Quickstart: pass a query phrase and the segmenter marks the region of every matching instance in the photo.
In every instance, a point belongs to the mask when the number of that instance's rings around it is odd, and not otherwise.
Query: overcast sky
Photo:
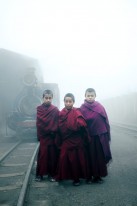
[[[27,55],[38,59],[42,68],[45,82],[58,83],[61,95],[61,104],[63,104],[63,97],[68,92],[72,92],[76,98],[75,106],[79,106],[83,102],[85,89],[92,86],[97,92],[97,98],[98,100],[131,92],[137,91],[137,85],[136,81],[137,71],[137,1],[135,0],[53,0],[0,0],[0,48],[7,49]]]

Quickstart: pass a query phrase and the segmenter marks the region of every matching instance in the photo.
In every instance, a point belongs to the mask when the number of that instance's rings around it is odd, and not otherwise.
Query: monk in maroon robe
[[[110,127],[108,119],[106,112],[104,108],[99,102],[95,101],[96,93],[94,89],[90,88],[86,90],[85,95],[85,100],[84,104],[81,105],[80,110],[84,117],[87,123],[88,127],[88,132],[90,136],[89,152],[90,172],[92,177],[93,175],[93,181],[96,182],[101,182],[103,177],[107,176],[108,172],[107,171],[107,165],[111,160],[112,159],[109,142],[110,142]]]
[[[53,181],[54,180],[52,177],[55,176],[56,172],[57,163],[58,159],[58,150],[56,146],[55,141],[57,135],[58,129],[58,123],[59,111],[57,107],[51,104],[53,96],[53,92],[52,94],[51,90],[45,90],[43,94],[43,104],[37,107],[37,119],[36,123],[37,129],[37,136],[40,143],[39,151],[37,159],[36,178],[36,180],[40,181],[43,177],[45,175],[47,175],[51,177],[51,179],[49,180]]]
[[[64,100],[65,106],[60,113],[59,118],[59,130],[61,139],[60,150],[60,155],[58,169],[58,174],[56,178],[56,180],[66,180],[70,179],[74,181],[73,185],[77,186],[80,185],[80,178],[85,178],[86,180],[88,173],[87,156],[85,148],[85,144],[88,140],[86,134],[86,129],[87,125],[80,111],[77,109],[73,107],[74,102],[74,98],[73,94],[69,93],[65,95]]]

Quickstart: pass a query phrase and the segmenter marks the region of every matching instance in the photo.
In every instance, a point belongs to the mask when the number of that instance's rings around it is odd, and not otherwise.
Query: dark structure
[[[36,128],[36,108],[42,101],[42,96],[43,90],[48,89],[52,89],[54,96],[54,104],[59,107],[59,92],[58,85],[54,83],[44,83],[41,69],[37,59],[32,58],[10,51],[4,49],[0,49],[0,100],[1,98],[0,105],[0,137],[14,135],[18,132],[18,135],[23,134],[27,132],[34,132]]]

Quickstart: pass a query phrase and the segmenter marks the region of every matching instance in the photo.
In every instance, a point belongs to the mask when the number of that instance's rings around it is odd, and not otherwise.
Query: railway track
[[[39,144],[39,143],[32,141],[26,142],[20,141],[12,145],[12,147],[2,154],[1,153],[0,160],[0,205],[3,206],[23,206],[24,204],[24,200],[29,180],[30,173],[33,165],[34,160],[38,150]]]
[[[137,138],[137,127],[135,126],[129,125],[118,123],[112,122],[111,124],[111,128],[112,128],[118,131],[119,133],[120,131],[124,134],[128,134],[130,136]]]
[[[137,126],[133,125],[123,124],[124,123],[111,122],[111,126],[113,126],[125,129],[129,130],[133,132],[137,132]]]

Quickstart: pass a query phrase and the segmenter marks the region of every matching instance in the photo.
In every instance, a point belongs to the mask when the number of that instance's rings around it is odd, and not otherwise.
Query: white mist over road
[[[84,93],[86,88],[91,87],[95,88],[97,92],[97,99],[102,99],[132,92],[137,91],[137,82],[136,84],[137,69],[137,2],[133,0],[128,1],[122,0],[99,0],[95,1],[89,0],[82,1],[76,0],[65,1],[61,0],[57,1],[53,0],[0,0],[0,48],[6,49],[21,53],[38,59],[42,68],[44,77],[46,83],[58,83],[60,89],[62,106],[63,106],[63,97],[68,92],[74,93],[76,100],[75,106],[80,106],[84,99]]]

